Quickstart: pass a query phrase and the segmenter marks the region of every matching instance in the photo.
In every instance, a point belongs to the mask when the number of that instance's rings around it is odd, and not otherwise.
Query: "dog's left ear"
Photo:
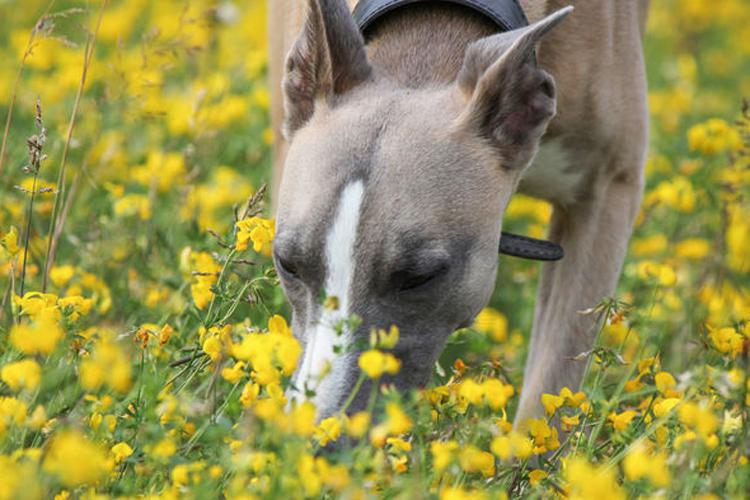
[[[572,11],[573,7],[566,7],[527,27],[481,39],[469,46],[457,82],[459,89],[468,99],[467,107],[459,118],[459,126],[470,130],[486,138],[502,151],[506,168],[524,168],[536,152],[539,140],[546,130],[547,125],[556,112],[555,84],[551,76],[536,66],[535,49],[537,42]]]
[[[329,99],[337,95],[341,95],[369,79],[372,69],[367,59],[363,38],[344,0],[307,0],[307,16],[301,33],[294,44],[286,60],[286,69],[283,83],[286,117],[284,128],[286,137],[290,139],[294,132],[306,124],[314,112],[316,101]]]

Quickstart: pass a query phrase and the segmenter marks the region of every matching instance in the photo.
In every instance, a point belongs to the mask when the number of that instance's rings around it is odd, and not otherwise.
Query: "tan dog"
[[[642,38],[649,0],[520,0],[532,26],[493,37],[497,26],[467,8],[439,2],[409,6],[384,17],[364,43],[344,0],[270,0],[271,66],[274,128],[279,139],[283,127],[288,142],[278,140],[276,154],[278,234],[274,250],[277,269],[294,312],[293,327],[306,349],[294,381],[297,390],[317,403],[319,418],[337,412],[349,396],[358,376],[357,353],[372,327],[400,326],[402,338],[394,352],[403,361],[400,374],[388,380],[402,390],[425,384],[450,332],[473,321],[494,290],[503,212],[516,190],[551,201],[555,207],[549,238],[565,247],[566,258],[543,267],[517,422],[540,412],[540,394],[579,386],[585,364],[571,358],[591,348],[595,334],[591,317],[578,314],[614,291],[641,196],[648,124]],[[366,388],[354,397],[349,412],[364,407]],[[337,296],[338,308],[323,308],[322,296]],[[362,318],[359,326],[344,322],[352,314]],[[534,66],[534,47],[540,64]]]

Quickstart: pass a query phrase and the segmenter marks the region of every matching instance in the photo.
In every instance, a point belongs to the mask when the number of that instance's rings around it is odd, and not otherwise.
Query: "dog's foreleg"
[[[570,207],[556,209],[551,223],[550,238],[562,244],[567,254],[562,261],[546,264],[540,282],[534,323],[516,424],[541,414],[540,396],[544,393],[556,393],[565,386],[575,391],[580,385],[586,362],[573,360],[577,355],[592,348],[597,333],[594,317],[579,312],[595,305],[613,293],[625,255],[642,192],[642,155],[635,155],[627,169],[622,168],[623,161],[615,161],[607,171],[617,174],[602,174],[595,183],[587,200]]]

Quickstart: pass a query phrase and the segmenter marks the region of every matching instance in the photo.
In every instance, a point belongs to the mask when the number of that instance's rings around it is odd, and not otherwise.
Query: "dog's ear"
[[[372,71],[367,59],[363,39],[347,6],[345,0],[308,0],[307,16],[302,32],[296,41],[287,58],[283,86],[286,112],[285,133],[288,138],[308,121],[314,111],[315,101],[321,98],[328,99],[337,94],[343,93],[368,79]]]
[[[524,167],[530,161],[549,122],[556,112],[555,84],[551,76],[536,66],[535,48],[538,41],[572,11],[573,7],[566,7],[527,27],[478,40],[467,48],[463,66],[458,76],[457,85],[469,101],[459,120],[459,126],[468,128],[486,138],[503,151],[506,168]]]

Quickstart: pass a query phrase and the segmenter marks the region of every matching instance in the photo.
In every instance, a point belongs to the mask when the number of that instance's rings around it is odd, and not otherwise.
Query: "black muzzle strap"
[[[503,232],[501,237],[499,253],[527,259],[545,261],[554,261],[561,260],[564,256],[564,249],[560,245],[550,241],[537,239],[505,232]]]

